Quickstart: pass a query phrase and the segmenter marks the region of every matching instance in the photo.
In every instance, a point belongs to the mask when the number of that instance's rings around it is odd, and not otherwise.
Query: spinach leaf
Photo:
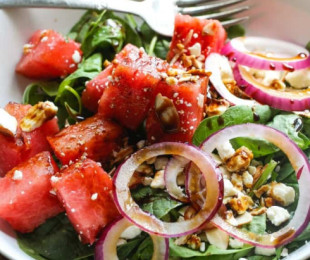
[[[256,139],[248,137],[239,137],[237,138],[231,139],[230,142],[234,148],[234,149],[238,149],[242,146],[244,146],[248,148],[252,151],[255,158],[256,158],[272,154],[279,151],[279,148],[267,141],[262,139]]]
[[[141,235],[131,240],[124,244],[117,247],[117,255],[120,260],[123,260],[130,259],[132,256],[137,250],[139,246],[147,237],[148,236],[146,233],[142,233]]]
[[[207,255],[209,260],[209,256],[216,255],[218,255],[218,257],[221,257],[225,255],[232,255],[232,256],[237,253],[244,252],[248,253],[252,248],[252,246],[247,245],[242,248],[238,249],[229,249],[225,250],[217,248],[216,246],[210,245],[208,247],[206,251],[204,252],[198,251],[200,250],[195,250],[188,248],[184,246],[177,246],[171,238],[169,242],[170,256],[185,258],[198,259],[193,257],[204,257],[204,260],[205,259]],[[218,258],[221,259],[223,258]]]
[[[224,113],[220,116],[214,116],[204,119],[200,124],[196,130],[193,137],[193,143],[198,146],[209,136],[213,133],[228,126],[239,124],[248,123],[259,123],[264,124],[268,122],[272,116],[273,110],[268,106],[260,106],[260,105],[253,108],[246,106],[234,106],[230,108]]]
[[[137,190],[132,191],[132,196],[134,199],[140,206],[143,210],[148,212],[154,215],[158,218],[161,218],[165,216],[172,210],[181,205],[183,204],[179,202],[170,198],[170,197],[167,193],[160,189],[152,189],[151,187],[147,186],[145,187],[135,189]]]
[[[299,116],[295,114],[282,113],[282,114],[277,115],[273,118],[272,122],[268,123],[267,125],[283,132],[289,136],[301,149],[305,149],[309,147],[310,143],[310,139],[299,130],[301,129],[296,128],[296,122],[297,122],[302,119]]]
[[[247,225],[246,226],[246,227],[249,231],[254,233],[255,234],[264,234],[266,230],[266,214],[264,214],[257,216],[253,216],[253,220]]]
[[[135,252],[131,259],[132,260],[148,260],[152,258],[153,252],[153,244],[152,240],[150,236],[147,236],[142,242],[139,246],[137,250]]]
[[[238,37],[244,36],[245,35],[245,31],[244,27],[238,24],[236,25],[231,26],[226,29],[228,38],[231,39]]]
[[[30,233],[23,234],[19,233],[17,239],[19,245],[22,250],[34,258],[40,260],[46,259],[55,260],[73,260],[79,258],[86,258],[93,255],[93,247],[87,246],[89,245],[84,245],[79,241],[78,236],[65,214],[61,214],[53,218],[49,219],[43,224]]]
[[[272,173],[277,165],[277,164],[278,163],[273,160],[271,160],[264,168],[264,169],[260,177],[256,182],[252,188],[252,190],[255,190],[259,188],[266,183],[269,177]],[[253,196],[253,192],[251,192],[250,195]]]
[[[53,97],[55,97],[57,93],[59,84],[57,81],[48,81],[44,82],[39,82],[33,83],[27,86],[24,92],[23,97],[23,103],[25,104],[29,104],[34,105],[41,101],[49,100],[53,100]]]

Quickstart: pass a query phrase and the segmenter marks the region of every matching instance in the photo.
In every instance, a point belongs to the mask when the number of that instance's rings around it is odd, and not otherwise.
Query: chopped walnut
[[[267,209],[266,207],[258,207],[260,208],[256,208],[254,209],[250,212],[252,216],[258,216],[263,214],[266,213]]]
[[[201,241],[200,237],[199,237],[195,234],[192,235],[191,234],[186,243],[188,247],[189,247],[194,250],[195,250],[199,249],[201,245]]]
[[[223,114],[229,107],[230,106],[229,102],[224,99],[210,99],[212,100],[208,100],[207,105],[206,103],[205,111],[208,117],[212,116],[219,115]]]
[[[140,164],[136,170],[138,172],[142,174],[143,175],[153,175],[153,170],[151,166],[145,163],[141,164]]]
[[[178,112],[172,100],[160,94],[159,93],[156,97],[155,102],[155,111],[160,121],[162,126],[166,132],[173,132],[178,130],[180,126],[180,121]]]
[[[257,190],[254,190],[254,193],[257,198],[260,198],[264,193],[268,193],[270,190],[270,185],[267,184],[262,186]]]
[[[165,188],[164,171],[165,170],[160,170],[155,173],[154,178],[151,183],[150,185],[152,188],[156,188],[163,189]]]
[[[253,203],[252,199],[248,196],[243,196],[239,198],[232,198],[229,202],[230,207],[236,212],[240,215],[246,212],[246,211]]]
[[[250,151],[247,147],[241,146],[243,147],[238,148],[233,156],[227,159],[225,163],[228,170],[228,171],[232,172],[236,172],[245,171],[248,167],[249,166],[251,161],[253,158],[253,154],[251,150]]]
[[[141,184],[145,186],[149,186],[153,180],[153,179],[149,177],[143,176],[138,172],[135,172],[130,180],[129,184],[128,185],[129,188],[133,188]]]
[[[274,200],[270,197],[268,197],[264,199],[265,206],[268,208],[274,205],[275,205]]]
[[[53,118],[57,113],[58,109],[53,103],[49,101],[44,101],[46,102],[40,102],[29,109],[25,117],[21,120],[20,125],[21,129],[25,132],[30,132],[39,127],[45,122]]]

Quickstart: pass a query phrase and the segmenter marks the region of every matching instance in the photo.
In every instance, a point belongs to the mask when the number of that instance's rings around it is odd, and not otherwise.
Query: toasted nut
[[[271,187],[269,187],[271,186],[267,184],[262,186],[257,190],[254,190],[254,193],[257,198],[260,198],[264,193],[268,193],[269,192]]]
[[[165,79],[165,80],[168,85],[175,85],[179,82],[178,81],[175,77],[172,77],[170,76]]]
[[[279,90],[284,91],[286,87],[285,83],[283,81],[278,79],[275,79],[271,82],[270,87],[277,90]]]
[[[256,167],[256,170],[253,176],[253,185],[255,184],[262,174],[264,169],[264,167],[260,165]]]
[[[167,157],[164,157],[160,156],[162,157],[157,157],[155,162],[154,165],[156,170],[163,170],[166,166],[169,160]]]
[[[212,99],[208,101],[206,107],[205,106],[205,111],[209,118],[211,116],[219,115],[223,114],[229,107],[230,106],[229,102],[223,99]]]
[[[180,50],[183,50],[184,49],[184,45],[181,43],[177,43],[176,47]]]
[[[145,163],[142,164],[137,167],[136,171],[142,174],[143,175],[153,175],[153,171],[151,166],[150,166]]]
[[[103,64],[105,66],[103,67],[107,67],[112,63],[110,61],[106,60],[105,60]]]
[[[232,209],[240,215],[245,213],[246,211],[253,203],[252,199],[248,196],[243,196],[239,198],[233,198],[229,201],[229,205],[230,205]]]
[[[266,207],[262,207],[254,209],[250,212],[252,216],[256,216],[261,215],[265,213],[266,213],[267,209]]]
[[[156,188],[163,189],[165,188],[164,171],[165,170],[161,170],[156,172],[153,180],[150,185],[152,188]]]
[[[0,133],[7,135],[13,136],[17,135],[16,134],[18,123],[15,117],[11,116],[8,112],[7,113],[4,109],[0,108]]]
[[[181,56],[181,61],[183,62],[183,66],[186,68],[191,67],[192,65],[192,59],[191,57],[184,54]]]
[[[219,248],[224,250],[227,249],[229,242],[229,235],[225,232],[220,229],[216,228],[211,230],[206,231],[206,235],[209,242],[211,244]]]
[[[249,166],[251,161],[253,158],[253,154],[251,150],[244,146],[238,148],[233,156],[226,160],[226,165],[227,169],[231,172],[236,172],[245,171],[248,167]]]
[[[133,152],[134,154],[134,150],[132,146],[127,146],[129,147],[122,148],[120,151],[116,152],[113,154],[114,158],[111,162],[111,165],[113,165],[122,161],[132,154]]]
[[[264,199],[264,202],[267,208],[271,207],[271,206],[275,205],[274,200],[270,197],[268,197]]]
[[[159,94],[156,96],[155,103],[155,112],[160,121],[163,128],[166,132],[175,132],[179,130],[180,125],[180,121],[178,112],[172,100]]]
[[[21,129],[25,132],[30,132],[39,127],[45,122],[53,118],[57,113],[58,109],[53,103],[49,101],[44,101],[46,102],[40,102],[29,109],[25,117],[21,120],[20,125]]]
[[[145,186],[146,186],[150,185],[153,179],[149,177],[142,176],[139,172],[135,172],[130,180],[129,185],[127,185],[131,188],[133,188],[141,184]]]
[[[253,218],[251,214],[247,212],[244,212],[243,214],[235,218],[236,222],[237,222],[237,226],[241,226],[247,224],[251,222]]]
[[[190,236],[186,243],[188,246],[189,247],[192,249],[196,250],[200,248],[201,242],[200,236],[199,238],[196,234],[192,234],[194,235],[190,235]]]
[[[187,240],[189,239],[191,235],[185,235],[180,237],[176,239],[175,238],[174,244],[175,242],[175,245],[181,246],[186,244]]]

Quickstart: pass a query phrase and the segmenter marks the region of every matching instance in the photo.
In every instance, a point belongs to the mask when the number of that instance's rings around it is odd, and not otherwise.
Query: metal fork
[[[107,9],[115,11],[134,14],[139,16],[146,21],[153,30],[162,35],[167,36],[172,36],[174,23],[174,18],[177,13],[187,14],[207,19],[222,19],[247,10],[250,6],[243,6],[228,10],[220,10],[220,9],[237,4],[247,0],[162,0],[146,0],[142,1],[118,0],[8,0],[0,0],[0,8],[25,7],[65,8],[72,9]],[[225,26],[230,26],[247,20],[250,17],[244,16],[244,17],[227,20],[221,23]],[[211,14],[205,14],[212,12]]]

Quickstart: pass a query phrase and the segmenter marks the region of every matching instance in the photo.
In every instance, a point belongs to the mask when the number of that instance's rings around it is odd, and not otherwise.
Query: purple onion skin
[[[298,150],[298,153],[305,163],[303,167],[309,168],[308,169],[309,174],[310,172],[310,164],[307,157],[306,156],[300,148],[286,135],[282,132],[278,130],[271,127],[259,124],[249,123],[245,123],[247,124],[236,125],[227,127],[216,132],[212,134],[208,137],[206,139],[201,145],[202,146],[216,135],[223,131],[226,131],[227,129],[231,129],[234,131],[238,132],[239,128],[241,128],[241,129],[245,126],[249,127],[250,126],[252,128],[253,132],[257,132],[261,129],[268,128],[270,132],[271,131],[274,131],[276,135],[277,134],[282,136],[282,137],[286,138],[286,142],[290,143],[293,146]],[[275,245],[262,245],[257,242],[253,241],[249,241],[245,239],[241,238],[233,233],[228,232],[225,230],[220,226],[215,224],[214,225],[226,232],[231,236],[240,240],[245,243],[248,243],[252,245],[267,248],[273,248],[282,246],[287,244],[291,242],[298,236],[303,232],[308,225],[310,221],[310,206],[308,209],[307,215],[302,224],[291,236],[285,239],[284,239],[279,243]],[[300,186],[299,180],[298,178],[298,183]],[[302,194],[299,195],[302,196]]]
[[[219,185],[219,195],[218,200],[214,208],[207,219],[199,226],[198,227],[193,229],[186,232],[182,232],[177,234],[165,234],[159,234],[161,233],[151,231],[147,229],[143,226],[139,224],[133,219],[128,216],[124,211],[120,205],[117,198],[117,192],[115,187],[115,183],[121,168],[126,161],[123,164],[118,167],[113,177],[113,179],[114,187],[112,192],[115,204],[121,215],[127,219],[142,230],[146,232],[151,234],[163,236],[167,238],[173,237],[177,237],[185,235],[191,234],[199,230],[209,221],[213,218],[220,208],[222,206],[224,190],[224,184],[222,175],[217,170],[216,172]],[[171,142],[164,142],[160,143],[156,143],[151,146],[143,149],[149,149],[154,148],[154,149],[163,147],[170,143]],[[185,143],[173,143],[182,145],[181,144],[198,150],[201,151],[199,148],[193,145]],[[154,215],[148,214],[150,217],[150,219],[155,217]],[[129,160],[130,158],[126,159]]]
[[[296,59],[294,60],[290,59],[283,61],[268,59],[268,60],[255,56],[249,54],[243,53],[235,49],[232,45],[230,41],[222,48],[221,54],[227,56],[229,60],[238,63],[238,64],[261,70],[276,70],[280,71],[287,70],[295,70],[304,69],[310,67],[310,55],[303,59]]]
[[[242,77],[241,73],[238,67],[238,65],[236,65],[233,70],[235,79],[236,81],[239,86],[244,86],[244,92],[251,97],[260,103],[269,105],[270,106],[279,109],[287,111],[303,111],[310,108],[310,97],[308,97],[301,99],[292,99],[284,97],[277,97],[265,92],[259,88],[250,83],[243,78]]]

